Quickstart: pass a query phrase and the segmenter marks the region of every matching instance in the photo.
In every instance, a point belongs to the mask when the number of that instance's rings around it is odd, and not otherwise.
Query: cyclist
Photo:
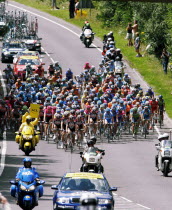
[[[76,127],[77,137],[80,138],[77,136],[81,136],[80,137],[81,142],[83,139],[83,133],[85,121],[85,119],[80,113],[76,118]]]
[[[48,107],[44,109],[44,125],[45,139],[47,142],[48,134],[48,126],[51,131],[51,129],[50,122],[52,122],[53,116],[52,107],[50,106],[46,106]]]
[[[113,115],[110,109],[111,108],[106,108],[105,111],[103,119],[103,122],[105,126],[105,129],[107,129],[107,126],[110,125],[110,134],[112,130],[111,128],[112,128],[111,124],[113,123]]]
[[[63,129],[62,136],[62,142],[65,143],[66,143],[66,133],[68,121],[69,116],[70,112],[66,111],[65,111],[62,118],[61,123],[61,128]]]
[[[158,113],[161,118],[163,124],[164,115],[165,105],[165,103],[162,95],[159,95],[158,98]]]
[[[148,129],[149,131],[149,127],[151,116],[151,111],[150,111],[148,106],[145,106],[143,110],[142,111],[142,115],[141,116],[143,124],[143,127],[146,125],[145,129],[146,127],[146,131],[143,132],[147,132],[145,133],[149,134]]]
[[[8,115],[8,110],[6,106],[4,101],[2,99],[0,102],[0,127],[2,131],[2,134],[5,129],[6,131],[6,119]]]
[[[12,125],[13,125],[14,129],[18,130],[20,124],[21,118],[21,110],[19,106],[15,105],[11,112]],[[16,123],[17,127],[18,128],[14,127],[14,126]]]
[[[62,115],[57,113],[55,113],[54,116],[53,121],[54,135],[53,140],[55,141],[57,137],[58,134],[58,138],[60,141],[61,137],[61,125]]]
[[[130,112],[130,119],[132,123],[132,128],[133,138],[134,138],[138,130],[140,121],[141,117],[140,119],[140,113],[139,115],[137,107],[135,107],[131,109]]]
[[[155,115],[155,123],[157,123],[157,119],[158,109],[158,100],[157,102],[156,98],[153,98],[150,102],[152,117],[152,119]]]
[[[93,135],[96,135],[97,129],[98,115],[97,108],[95,107],[94,106],[88,116],[88,122],[90,127],[91,125],[90,130],[92,127],[93,131],[92,129],[93,132]]]
[[[67,139],[68,138],[70,138],[70,134],[72,134],[72,139],[69,140],[72,140],[73,145],[75,142],[75,135],[76,125],[75,118],[72,114],[71,116],[70,114],[68,122],[66,126]]]

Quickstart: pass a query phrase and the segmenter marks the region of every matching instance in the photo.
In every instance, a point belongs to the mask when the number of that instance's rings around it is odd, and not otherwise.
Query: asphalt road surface
[[[170,210],[172,205],[172,175],[166,178],[162,176],[161,172],[157,172],[154,163],[154,158],[157,152],[155,148],[155,144],[157,140],[158,133],[168,132],[172,125],[168,119],[161,130],[157,125],[155,133],[151,131],[147,139],[139,136],[137,141],[133,140],[131,135],[124,134],[120,140],[109,144],[105,141],[102,143],[98,142],[98,147],[105,149],[106,154],[103,158],[102,163],[105,169],[105,174],[111,186],[118,186],[118,191],[114,195],[116,202],[115,209],[132,210],[146,209],[161,210]],[[102,44],[100,40],[96,38],[93,45],[87,50],[79,39],[81,29],[47,14],[14,2],[9,2],[8,9],[26,9],[33,17],[37,15],[39,22],[39,35],[43,38],[42,43],[43,49],[43,62],[46,62],[45,70],[49,63],[53,61],[58,60],[63,68],[64,73],[69,66],[73,71],[75,75],[82,71],[83,65],[87,62],[97,67],[101,59],[101,54]],[[66,172],[73,172],[78,171],[81,165],[81,161],[78,149],[72,154],[61,149],[57,149],[53,141],[49,143],[42,140],[36,148],[36,151],[32,152],[30,156],[33,161],[33,165],[40,174],[41,178],[46,181],[44,195],[39,202],[39,206],[34,210],[47,210],[53,208],[52,201],[53,191],[50,186],[58,183],[61,176]],[[12,210],[21,209],[15,204],[15,200],[10,195],[9,189],[10,187],[9,180],[14,178],[17,170],[22,164],[24,153],[18,149],[18,145],[14,140],[15,137],[13,131],[7,131],[4,141],[0,141],[0,153],[6,154],[5,159],[5,166],[3,171],[3,155],[1,155],[0,189],[9,200],[12,206]],[[125,71],[131,75],[134,83],[139,82],[144,89],[148,86],[142,79],[139,74],[129,67],[126,62],[127,67]],[[6,65],[2,64],[1,69]]]

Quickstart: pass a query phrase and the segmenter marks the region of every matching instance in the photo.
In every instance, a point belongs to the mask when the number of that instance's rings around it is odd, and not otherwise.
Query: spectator
[[[135,41],[136,35],[137,31],[138,33],[138,28],[137,19],[136,21],[135,19],[134,24],[132,27],[132,36]]]
[[[79,0],[76,0],[75,3],[75,14],[76,16],[79,9]]]
[[[168,66],[170,53],[168,52],[167,51],[165,47],[162,52],[161,58],[162,60],[163,70],[165,74],[167,74],[167,70]]]
[[[69,0],[69,16],[70,18],[74,18],[75,6],[75,0]]]
[[[136,57],[142,57],[142,55],[140,53],[140,44],[141,40],[140,42],[139,32],[136,32],[136,37],[134,41],[135,50],[137,53]]]
[[[128,41],[128,46],[133,46],[132,39],[132,24],[130,23],[128,23],[128,25],[126,29],[127,31],[127,37],[126,37]]]

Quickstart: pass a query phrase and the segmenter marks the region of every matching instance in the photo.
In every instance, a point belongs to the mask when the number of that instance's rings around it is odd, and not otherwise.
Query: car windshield
[[[23,45],[20,43],[11,43],[13,44],[9,44],[8,47],[9,48],[23,48]]]
[[[37,38],[33,36],[27,36],[25,37],[24,38],[24,39],[29,40],[36,40]]]
[[[18,64],[21,65],[25,65],[29,64],[34,65],[38,65],[41,63],[36,59],[31,59],[33,60],[29,59],[22,59],[20,60],[19,60]]]
[[[74,178],[64,178],[62,181],[60,187],[61,185],[60,190],[67,191],[75,190],[76,191],[96,191],[103,192],[108,191],[109,187],[107,183],[104,179],[82,179]]]
[[[172,148],[172,141],[168,140],[164,140],[160,142],[162,143],[161,144],[163,148]]]

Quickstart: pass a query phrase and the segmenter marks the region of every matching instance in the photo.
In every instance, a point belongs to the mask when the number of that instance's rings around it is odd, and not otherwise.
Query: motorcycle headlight
[[[69,203],[70,202],[69,198],[61,197],[59,199],[58,197],[56,201],[60,203]]]
[[[23,135],[23,138],[27,140],[28,140],[32,139],[32,135]]]
[[[33,185],[27,189],[29,190],[27,191],[31,191],[35,190],[35,186]]]
[[[113,202],[109,199],[98,199],[98,204],[111,204]]]
[[[7,51],[5,51],[4,54],[5,55],[9,54],[9,52]]]
[[[40,43],[36,43],[38,44],[35,44],[35,46],[40,46]]]
[[[26,191],[26,187],[24,185],[20,185],[20,189],[23,191]]]

